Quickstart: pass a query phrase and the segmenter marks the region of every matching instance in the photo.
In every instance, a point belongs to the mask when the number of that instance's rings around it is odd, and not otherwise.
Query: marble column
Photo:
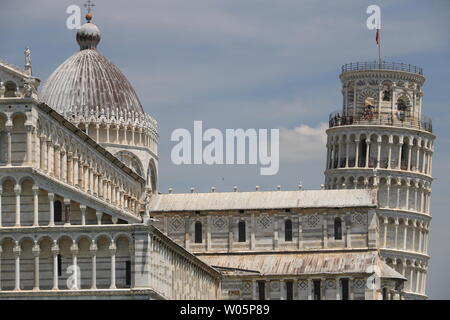
[[[65,225],[70,225],[71,223],[70,219],[71,211],[70,205],[71,201],[70,199],[64,198],[64,203],[65,221]]]
[[[47,144],[47,172],[49,175],[53,175],[54,171],[53,161],[54,149],[52,141],[48,137]]]
[[[376,168],[380,168],[381,156],[381,150],[382,138],[380,137],[378,137],[377,142],[377,153]]]
[[[50,209],[49,216],[49,226],[53,226],[55,225],[54,216],[54,193],[48,193],[49,203],[49,211]]]
[[[116,289],[116,246],[114,242],[113,241],[109,247],[109,251],[111,256],[111,280],[110,289]]]
[[[77,187],[79,187],[79,181],[78,179],[79,175],[79,171],[78,173],[79,167],[78,158],[75,154],[75,156],[73,156],[73,171],[72,184]]]
[[[368,168],[369,166],[370,149],[371,141],[367,139],[366,142],[366,155],[365,164],[365,168]]]
[[[39,290],[40,284],[40,258],[39,260],[40,252],[40,247],[36,240],[35,242],[32,250],[32,251],[34,258],[34,281],[33,290]]]
[[[84,205],[80,205],[81,219],[81,225],[86,225],[86,206]]]
[[[39,212],[38,208],[39,198],[39,188],[37,185],[33,185],[32,189],[33,193],[33,226],[39,226]]]
[[[76,290],[78,290],[82,287],[80,282],[81,276],[78,271],[79,271],[78,262],[77,256],[78,256],[79,249],[75,241],[73,241],[73,243],[71,247],[70,246],[70,251],[72,255],[73,277],[74,280],[73,287],[69,289]]]
[[[66,178],[66,182],[70,185],[74,184],[73,183],[73,156],[72,152],[67,152],[67,165]]]
[[[106,142],[109,143],[110,143],[110,124],[107,124],[106,127]]]
[[[31,166],[32,164],[32,134],[34,127],[30,125],[26,125],[26,147],[27,145],[26,154],[26,162],[28,166]]]
[[[388,162],[387,169],[391,169],[392,153],[392,147],[393,143],[392,139],[393,140],[392,136],[389,137],[388,146]]]
[[[403,137],[399,137],[398,150],[398,160],[397,169],[400,170],[401,170],[401,165],[402,151],[403,141]]]
[[[345,164],[345,168],[348,168],[349,164],[349,152],[350,144],[348,140],[349,138],[347,137],[346,145]]]
[[[386,180],[386,198],[387,196],[386,203],[386,207],[389,208],[390,206],[390,193],[391,179],[389,176]]]
[[[12,125],[8,125],[4,128],[6,128],[7,138],[7,166],[11,166],[12,164],[12,136],[11,138],[12,132]]]
[[[41,147],[40,154],[40,169],[44,171],[45,173],[47,170],[46,161],[47,151],[47,147],[46,136],[41,136],[40,139],[40,149]]]
[[[100,211],[96,211],[97,223],[99,225],[100,225],[102,224],[101,220],[102,222],[102,217],[103,213]]]
[[[62,150],[60,154],[61,156],[61,163],[60,174],[60,178],[62,181],[67,183],[67,152],[64,150]]]
[[[60,145],[56,144],[54,146],[53,158],[54,156],[53,167],[53,172],[54,176],[58,179],[60,179]]]
[[[21,248],[17,241],[16,244],[14,248],[13,247],[13,252],[15,259],[15,283],[14,290],[16,291],[21,290],[20,285],[20,262]]]
[[[21,225],[21,186],[18,184],[16,184],[14,188],[15,196],[15,225],[16,227],[20,227]]]
[[[91,281],[91,290],[93,290],[97,289],[96,282],[96,264],[97,250],[97,246],[94,239],[92,242],[89,249],[91,254],[92,271],[91,276],[92,276]]]
[[[406,250],[407,246],[407,240],[408,224],[408,220],[405,220],[404,222],[405,226],[404,231],[404,237],[403,246],[403,250]]]
[[[53,286],[52,290],[58,290],[58,261],[59,247],[56,241],[57,240],[55,240],[52,245],[51,250],[53,258]]]

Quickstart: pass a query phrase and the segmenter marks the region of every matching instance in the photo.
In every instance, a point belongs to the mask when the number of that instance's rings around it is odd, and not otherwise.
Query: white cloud
[[[327,129],[328,125],[322,122],[317,127],[313,127],[303,124],[293,129],[281,128],[280,133],[280,156],[282,161],[295,162],[299,163],[300,161],[311,160],[316,160],[325,161],[326,149],[326,137],[325,130]]]

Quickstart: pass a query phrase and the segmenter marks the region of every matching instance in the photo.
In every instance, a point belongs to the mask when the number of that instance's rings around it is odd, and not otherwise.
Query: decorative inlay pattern
[[[305,223],[304,227],[309,228],[315,228],[319,226],[320,224],[320,216],[316,215],[310,215],[305,217],[304,222]]]
[[[366,225],[367,223],[367,215],[365,214],[360,213],[356,213],[351,215],[351,220],[352,224],[361,225]]]
[[[183,227],[184,221],[181,217],[177,216],[170,219],[170,230],[173,232],[179,232],[183,230]]]
[[[302,280],[298,282],[298,287],[302,290],[306,290],[308,287],[308,282],[306,280]]]
[[[355,289],[360,289],[364,288],[366,281],[363,279],[355,279],[353,284]]]
[[[252,291],[252,282],[250,281],[243,281],[242,286],[242,291],[245,293],[251,293]]]
[[[280,287],[280,285],[279,281],[271,281],[270,286],[271,290],[274,291],[279,291]]]
[[[258,225],[259,228],[265,230],[270,229],[270,228],[272,225],[272,218],[267,215],[263,215],[259,217],[258,217],[257,221]]]
[[[221,231],[226,231],[228,226],[228,221],[226,218],[222,217],[213,217],[212,222],[212,224],[214,231],[220,232]]]
[[[331,279],[327,280],[326,281],[326,288],[329,289],[334,289],[336,288],[336,284],[335,280]]]

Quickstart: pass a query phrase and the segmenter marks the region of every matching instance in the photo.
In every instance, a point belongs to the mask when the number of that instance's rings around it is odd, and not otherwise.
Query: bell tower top
[[[330,127],[357,124],[366,125],[370,124],[408,127],[432,132],[431,120],[422,115],[422,101],[423,93],[422,89],[425,79],[422,68],[408,64],[382,61],[362,62],[350,63],[343,65],[340,77],[342,83],[343,105],[342,110],[334,112],[329,116]]]

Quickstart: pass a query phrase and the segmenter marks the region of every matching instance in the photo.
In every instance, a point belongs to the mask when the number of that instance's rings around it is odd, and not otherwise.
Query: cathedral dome
[[[80,109],[91,113],[101,113],[117,119],[134,117],[145,114],[138,97],[131,84],[120,70],[110,61],[95,49],[100,40],[100,29],[88,20],[78,31],[76,38],[80,46],[80,50],[65,61],[52,73],[42,89],[40,97],[43,102],[62,114],[77,113]]]

